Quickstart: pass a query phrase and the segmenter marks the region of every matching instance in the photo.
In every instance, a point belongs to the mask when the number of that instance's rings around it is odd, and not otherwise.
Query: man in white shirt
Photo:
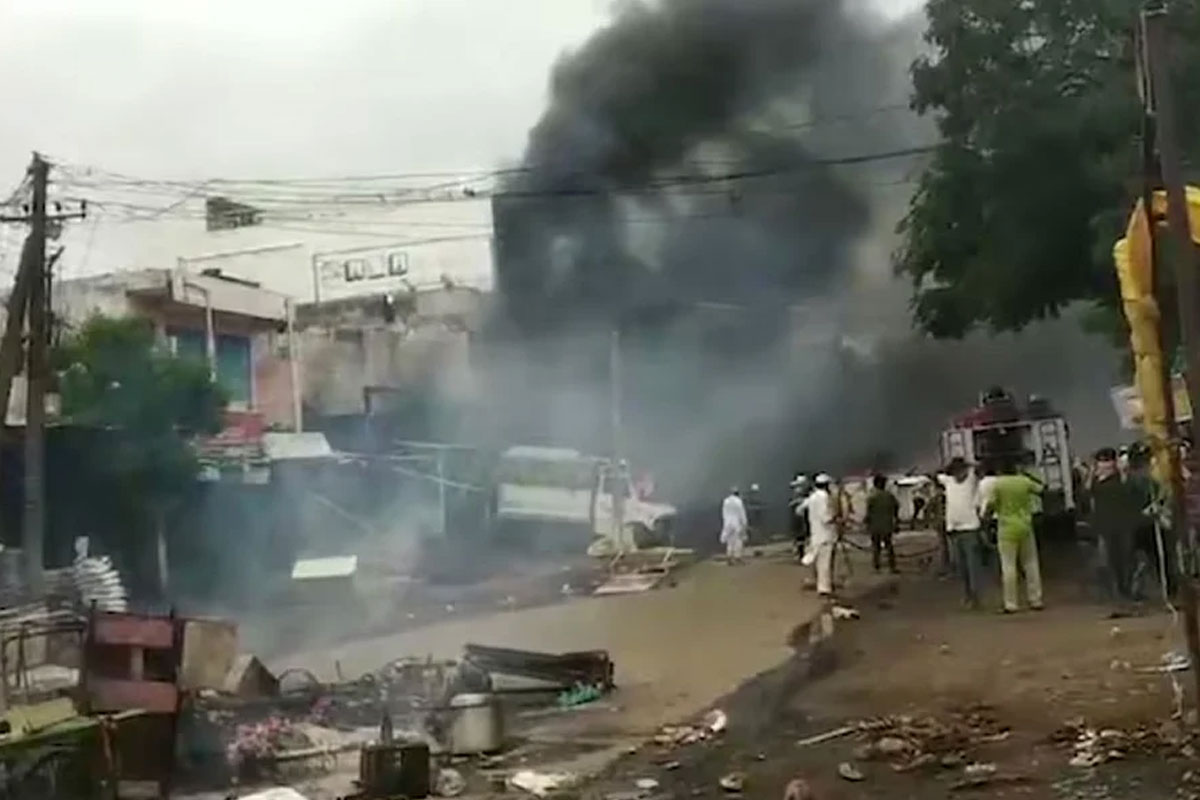
[[[833,480],[829,475],[821,474],[815,479],[813,492],[805,499],[801,507],[808,516],[810,532],[807,549],[803,562],[807,565],[815,565],[818,594],[827,598],[833,595],[832,571],[834,550],[837,538],[835,508],[830,489]]]
[[[722,525],[720,540],[726,549],[727,563],[732,564],[742,563],[745,544],[748,532],[748,521],[747,512],[738,489],[734,487],[722,503]]]
[[[973,468],[961,457],[956,457],[937,478],[944,491],[945,515],[945,526],[953,558],[964,583],[965,603],[969,608],[976,609],[980,607],[981,549],[981,530],[979,481]]]

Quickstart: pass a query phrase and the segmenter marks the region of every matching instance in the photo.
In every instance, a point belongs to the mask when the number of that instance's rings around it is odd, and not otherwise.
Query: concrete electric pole
[[[29,253],[32,269],[29,277],[28,306],[29,333],[26,375],[27,385],[25,445],[24,449],[25,495],[22,542],[27,587],[35,594],[41,594],[44,580],[45,484],[45,403],[48,360],[48,303],[49,299],[46,260],[48,163],[35,153],[30,169],[32,181],[31,224]]]

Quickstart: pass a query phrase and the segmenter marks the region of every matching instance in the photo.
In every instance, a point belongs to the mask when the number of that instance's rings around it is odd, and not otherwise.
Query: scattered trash
[[[452,768],[441,768],[438,773],[435,785],[435,792],[438,796],[450,798],[459,796],[465,791],[467,784],[465,779],[459,771]]]
[[[1152,671],[1166,673],[1184,672],[1190,670],[1190,658],[1185,654],[1178,651],[1171,651],[1164,654],[1162,660],[1162,666]]]
[[[938,757],[932,753],[920,753],[906,762],[892,763],[892,769],[898,773],[908,772],[932,765],[938,762]]]
[[[678,761],[669,761],[662,765],[662,768],[667,771],[673,771],[677,770],[681,767],[681,763]]]
[[[1015,774],[1011,775],[991,774],[979,779],[964,778],[950,785],[949,789],[957,791],[960,790],[977,788],[984,785],[993,786],[1004,783],[1011,784],[1017,784],[1029,782],[1031,780],[1030,776]]]
[[[745,774],[738,772],[733,772],[722,777],[719,781],[720,787],[725,791],[731,793],[742,793],[745,783]]]
[[[518,771],[509,778],[509,783],[512,787],[540,797],[544,797],[554,792],[568,788],[576,782],[576,777],[572,774],[563,772],[543,773],[527,769]]]
[[[941,644],[938,651],[942,654],[948,654],[952,651],[948,644]]]
[[[570,583],[564,583],[561,588],[561,594],[566,597],[574,596],[574,590]]]
[[[706,714],[700,725],[664,726],[654,738],[655,743],[661,746],[677,746],[688,745],[704,741],[724,731],[728,723],[727,715],[719,709],[713,709]]]
[[[912,744],[906,740],[895,737],[883,737],[876,742],[874,746],[875,751],[884,756],[893,756],[906,753],[914,749]]]
[[[635,781],[635,785],[639,790],[646,791],[652,791],[658,788],[660,784],[659,781],[652,778],[640,778]]]
[[[1052,740],[1069,745],[1073,753],[1068,763],[1073,767],[1088,768],[1135,755],[1154,757],[1164,755],[1183,755],[1191,746],[1186,735],[1173,725],[1165,724],[1158,727],[1141,726],[1129,731],[1108,728],[1100,730],[1090,727],[1082,720],[1074,720],[1067,723],[1052,736]]]
[[[802,747],[818,744],[835,739],[840,738],[855,732],[858,727],[851,725],[838,728],[800,740],[795,745]]]
[[[816,800],[815,796],[808,782],[802,778],[797,777],[790,781],[785,787],[783,800]]]
[[[713,734],[719,734],[725,730],[728,722],[728,718],[724,711],[717,709],[712,709],[705,717],[705,727]]]
[[[893,716],[861,721],[854,726],[857,734],[863,741],[854,751],[855,758],[861,761],[877,759],[888,761],[896,772],[905,772],[931,766],[955,767],[965,762],[972,751],[983,744],[1001,741],[1009,735],[1009,730],[997,722],[987,708],[980,706],[944,719],[928,716]]]
[[[973,780],[977,780],[993,776],[997,771],[997,766],[993,763],[984,763],[976,762],[966,766],[963,771],[965,777]]]
[[[865,778],[864,774],[854,765],[848,762],[843,762],[838,765],[838,772],[839,776],[848,781],[855,782],[863,781]]]
[[[307,800],[307,798],[291,787],[273,787],[266,790],[243,796],[240,800]]]
[[[572,708],[593,702],[603,697],[603,690],[597,686],[578,683],[570,689],[564,691],[557,697],[557,703],[560,708]]]
[[[838,605],[833,605],[831,612],[835,620],[856,620],[860,618],[860,614],[855,608]]]

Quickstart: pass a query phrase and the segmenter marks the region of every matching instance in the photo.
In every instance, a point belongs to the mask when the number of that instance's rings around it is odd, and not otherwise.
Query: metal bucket
[[[449,745],[454,755],[471,755],[495,752],[503,747],[504,735],[503,713],[496,696],[489,693],[456,694],[449,702]]]

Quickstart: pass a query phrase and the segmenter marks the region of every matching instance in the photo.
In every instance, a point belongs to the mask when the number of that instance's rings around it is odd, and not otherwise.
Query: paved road
[[[393,635],[355,641],[275,660],[275,667],[305,666],[323,677],[333,677],[335,660],[347,676],[361,674],[401,656],[458,657],[464,644],[471,643],[551,651],[607,649],[614,660],[619,691],[612,698],[618,708],[603,724],[611,733],[642,734],[695,714],[754,675],[780,664],[791,653],[786,641],[794,627],[811,619],[819,607],[815,595],[801,590],[803,569],[785,560],[763,558],[738,568],[705,561],[680,574],[678,585],[635,595],[579,598],[559,604],[447,621]]]

